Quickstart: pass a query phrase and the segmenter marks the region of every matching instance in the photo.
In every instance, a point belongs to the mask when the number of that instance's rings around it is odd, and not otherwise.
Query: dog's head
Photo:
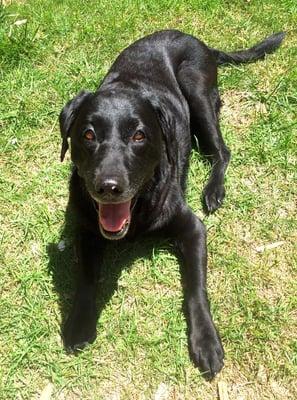
[[[149,101],[142,97],[133,97],[131,93],[106,91],[92,93],[83,91],[65,105],[60,115],[60,127],[62,138],[61,160],[63,160],[68,147],[68,141],[70,137],[71,147],[71,159],[76,166],[79,174],[84,180],[87,190],[97,205],[98,211],[98,221],[102,235],[109,239],[122,239],[128,231],[131,218],[131,210],[141,191],[154,175],[155,168],[159,165],[164,149],[164,134],[163,129],[155,109]]]

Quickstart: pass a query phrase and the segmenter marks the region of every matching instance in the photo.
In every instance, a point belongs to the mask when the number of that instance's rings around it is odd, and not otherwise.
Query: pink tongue
[[[121,230],[126,222],[130,220],[130,210],[131,200],[123,203],[115,204],[98,204],[99,208],[99,221],[102,226],[106,231],[113,232],[117,232]]]

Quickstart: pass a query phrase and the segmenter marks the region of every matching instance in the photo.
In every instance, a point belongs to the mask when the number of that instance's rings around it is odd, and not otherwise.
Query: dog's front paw
[[[221,185],[217,184],[211,182],[211,183],[207,184],[203,191],[203,198],[205,207],[207,212],[211,213],[217,210],[221,205],[224,199],[225,195],[225,190],[224,185],[220,184]]]
[[[190,355],[196,367],[198,367],[201,372],[206,379],[209,380],[213,379],[215,376],[223,367],[224,351],[219,337],[215,330],[207,331],[202,335],[196,333],[191,335],[190,340]]]
[[[63,339],[65,348],[69,352],[75,352],[81,350],[89,344],[93,343],[96,338],[96,324],[97,320],[95,314],[74,311],[70,315],[67,320],[63,330]]]

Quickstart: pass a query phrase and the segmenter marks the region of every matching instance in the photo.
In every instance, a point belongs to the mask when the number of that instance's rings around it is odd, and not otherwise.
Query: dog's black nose
[[[115,179],[104,179],[99,182],[96,189],[97,189],[97,193],[100,195],[108,195],[117,196],[123,193],[124,190],[121,184]]]

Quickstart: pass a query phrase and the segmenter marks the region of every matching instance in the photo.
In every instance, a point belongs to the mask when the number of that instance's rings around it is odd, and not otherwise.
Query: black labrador
[[[221,103],[217,86],[217,66],[222,64],[248,62],[259,59],[278,48],[285,35],[281,32],[273,35],[248,50],[227,53],[210,48],[193,36],[174,30],[168,30],[155,33],[137,41],[122,52],[116,60],[96,92],[83,91],[65,105],[60,115],[60,126],[62,138],[61,161],[68,148],[68,137],[71,141],[71,156],[74,166],[70,184],[70,205],[77,218],[76,226],[79,272],[74,304],[63,331],[65,347],[74,351],[94,341],[96,334],[96,285],[102,254],[107,240],[115,240],[138,237],[145,233],[161,232],[176,243],[183,259],[186,311],[188,315],[189,347],[192,361],[210,380],[222,369],[224,353],[219,335],[214,325],[210,312],[206,288],[207,250],[206,243],[206,230],[202,222],[186,204],[185,191],[193,134],[197,138],[200,149],[212,164],[211,174],[202,194],[207,212],[213,212],[221,205],[225,195],[224,176],[231,155],[223,140],[219,126],[219,111]]]

